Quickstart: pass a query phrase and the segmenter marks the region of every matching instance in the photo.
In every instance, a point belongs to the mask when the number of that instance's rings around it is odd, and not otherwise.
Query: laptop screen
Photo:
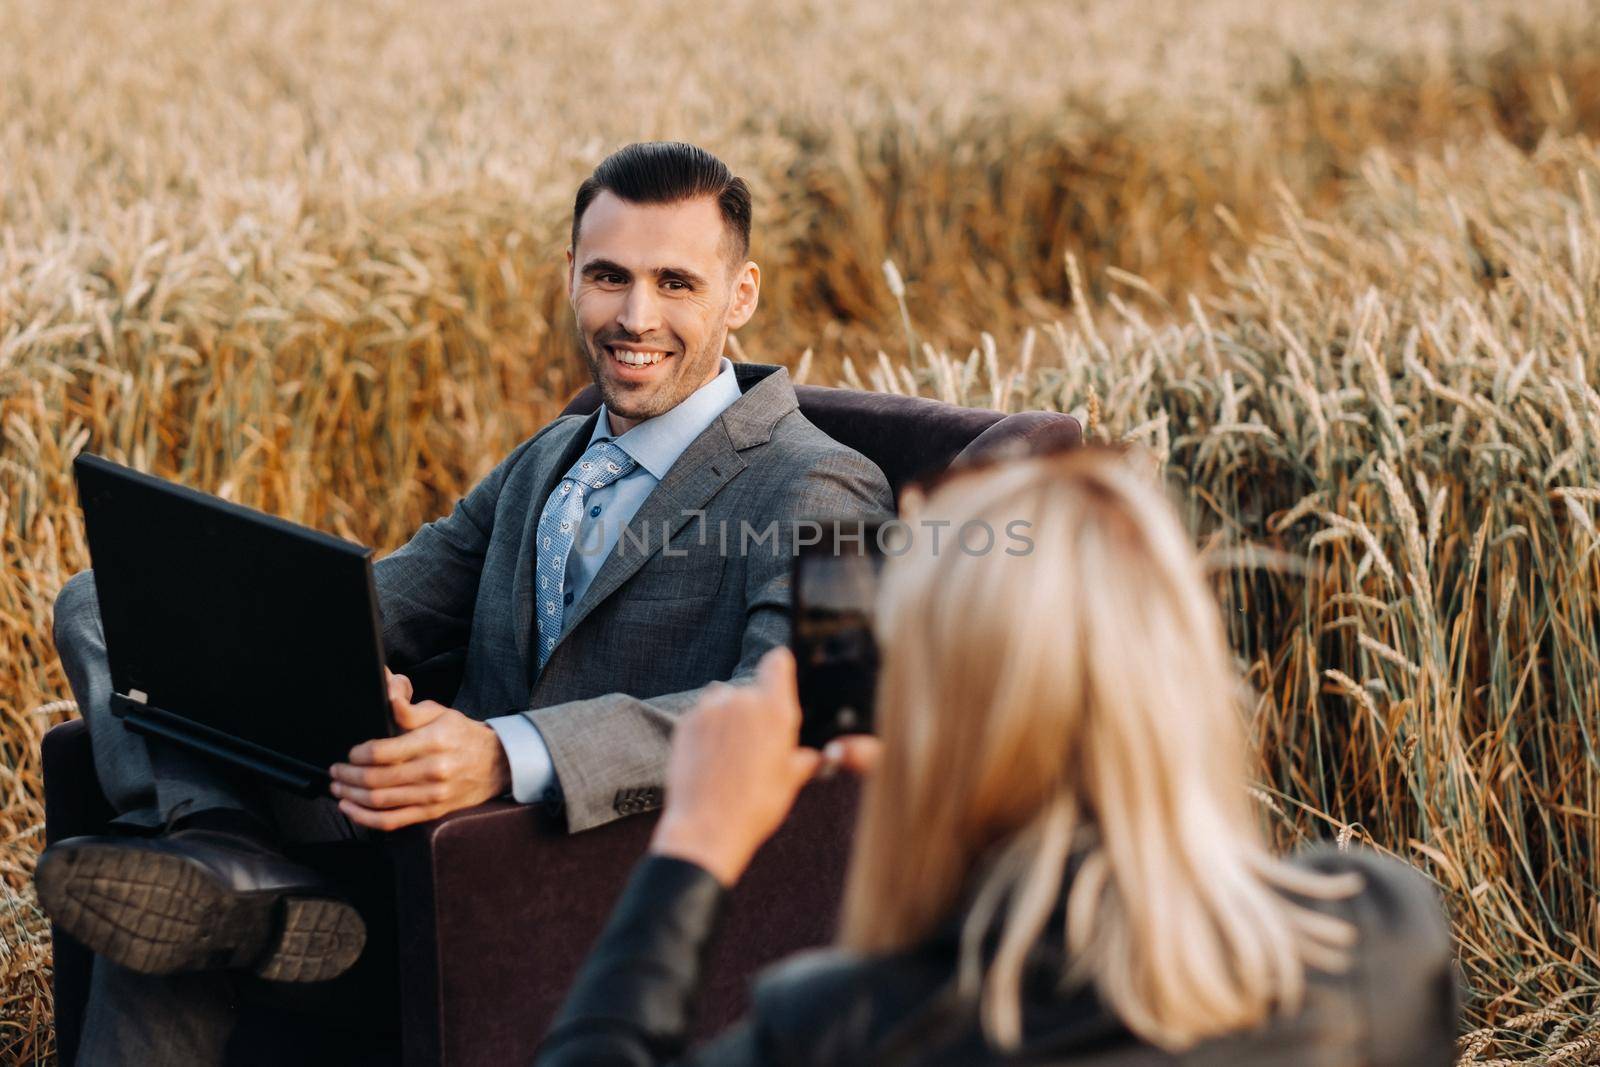
[[[368,548],[84,454],[74,461],[114,685],[119,694],[145,693],[148,705],[323,769],[344,758],[352,744],[392,733],[385,693],[380,623]]]

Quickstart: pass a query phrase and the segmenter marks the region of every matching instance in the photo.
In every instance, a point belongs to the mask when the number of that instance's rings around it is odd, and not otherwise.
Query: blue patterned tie
[[[539,639],[538,662],[542,671],[561,634],[565,607],[565,576],[567,561],[577,537],[587,493],[603,488],[628,474],[637,466],[637,462],[612,440],[600,440],[591,444],[548,498],[537,529],[536,594]]]

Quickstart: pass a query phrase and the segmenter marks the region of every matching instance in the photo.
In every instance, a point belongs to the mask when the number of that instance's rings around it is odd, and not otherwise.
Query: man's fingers
[[[408,677],[394,673],[385,668],[389,699],[392,703],[396,701],[409,702],[413,694],[413,687]]]
[[[446,788],[442,783],[420,784],[411,784],[395,787],[372,789],[335,781],[332,793],[337,797],[350,800],[362,807],[372,810],[393,810],[413,806],[422,807],[442,803],[446,798]]]
[[[418,728],[393,737],[377,739],[357,745],[349,754],[349,763],[357,765],[381,765],[401,763],[441,750],[441,745],[435,733],[424,728]]]
[[[341,800],[338,807],[352,822],[358,825],[381,831],[393,831],[438,817],[436,810],[430,806],[413,806],[384,811],[369,809],[350,800]]]
[[[389,695],[392,715],[396,726],[403,731],[409,731],[420,727],[425,722],[417,721],[422,718],[414,711],[414,707],[409,700],[399,693],[397,685],[391,684]]]
[[[374,789],[442,781],[448,778],[443,757],[434,755],[392,764],[360,765],[341,763],[330,767],[330,774],[336,783]]]
[[[391,705],[396,725],[406,731],[413,731],[426,726],[448,710],[445,706],[434,701],[428,700],[413,704],[403,697],[398,698],[391,690]]]

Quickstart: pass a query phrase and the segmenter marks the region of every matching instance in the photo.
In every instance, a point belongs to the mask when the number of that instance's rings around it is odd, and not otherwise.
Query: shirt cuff
[[[546,800],[554,787],[556,778],[553,763],[547,746],[538,729],[529,718],[520,714],[487,719],[486,724],[496,732],[507,758],[511,774],[513,798],[520,803],[529,804]]]

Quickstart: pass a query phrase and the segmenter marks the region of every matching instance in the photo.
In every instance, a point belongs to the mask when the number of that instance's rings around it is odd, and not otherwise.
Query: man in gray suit
[[[322,980],[349,967],[365,942],[362,921],[316,874],[283,858],[278,842],[357,836],[396,829],[507,794],[524,803],[550,802],[574,832],[657,806],[672,724],[712,681],[745,681],[766,649],[787,640],[791,554],[804,519],[890,512],[889,487],[874,464],[820,432],[801,415],[784,368],[732,363],[722,355],[727,333],[748,321],[758,305],[760,271],[748,258],[749,190],[715,157],[687,144],[633,144],[605,160],[577,192],[568,257],[569,292],[586,361],[604,402],[595,415],[560,417],[515,449],[453,509],[375,565],[397,736],[364,742],[331,769],[337,808],[250,784],[199,757],[129,732],[109,712],[110,682],[91,574],[76,575],[57,600],[55,640],[93,739],[98,778],[132,834],[62,841],[45,852],[37,876],[41,902],[55,921],[98,953],[83,1047],[89,1062],[202,1062],[220,1059],[233,1016],[227,984],[207,972],[241,968],[273,980]],[[408,672],[459,660],[462,679],[450,705],[414,700]]]

